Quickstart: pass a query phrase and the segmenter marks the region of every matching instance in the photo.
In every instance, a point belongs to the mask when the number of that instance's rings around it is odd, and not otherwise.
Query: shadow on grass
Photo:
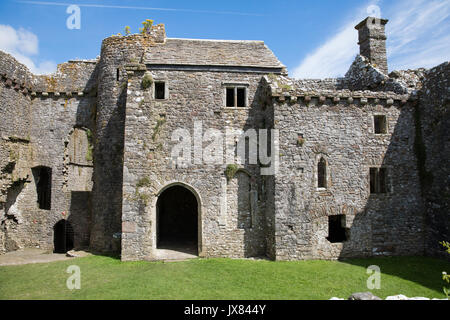
[[[413,256],[411,257],[382,257],[372,258],[350,259],[339,259],[340,262],[366,268],[371,265],[375,265],[379,267],[383,278],[383,275],[389,275],[419,284],[430,289],[441,292],[445,283],[442,279],[442,271],[450,272],[450,262],[440,259],[425,257],[419,257]]]

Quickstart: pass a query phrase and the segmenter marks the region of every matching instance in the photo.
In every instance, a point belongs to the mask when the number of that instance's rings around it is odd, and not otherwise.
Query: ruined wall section
[[[450,146],[450,98],[450,63],[446,62],[436,67],[426,71],[423,87],[418,94],[419,99],[415,111],[415,120],[419,129],[420,138],[416,140],[416,153],[419,160],[419,166],[421,181],[421,186],[426,205],[426,221],[427,225],[426,240],[426,254],[447,257],[443,247],[438,242],[450,240],[450,176],[449,172]]]
[[[0,251],[9,251],[29,247],[37,247],[53,250],[53,225],[61,219],[67,219],[75,224],[80,214],[86,219],[88,207],[76,216],[71,214],[71,190],[68,186],[68,164],[66,157],[70,134],[77,127],[92,128],[91,112],[96,99],[88,95],[94,86],[87,86],[94,76],[95,63],[77,62],[75,67],[68,64],[60,65],[57,73],[50,76],[34,76],[22,65],[6,54],[0,52],[2,56],[0,70],[3,75],[1,86],[1,118],[0,126],[2,138],[0,143],[1,179],[1,214]],[[41,209],[38,203],[39,168],[46,167],[51,170],[51,198],[49,208]],[[76,234],[86,236],[86,225],[80,230],[75,230]],[[61,70],[65,67],[78,71],[68,74]],[[82,239],[76,236],[75,245],[82,246]],[[77,188],[91,189],[89,184]],[[75,88],[70,87],[73,83],[78,83]]]
[[[333,259],[341,257],[384,255],[406,255],[423,253],[424,225],[416,158],[414,152],[414,124],[413,109],[408,100],[408,95],[399,95],[377,92],[325,91],[294,95],[295,88],[281,87],[274,90],[275,102],[275,128],[280,130],[280,169],[275,178],[275,237],[276,259],[281,260],[312,259]],[[387,185],[390,192],[383,194],[370,194],[370,167],[387,169]],[[329,216],[345,216],[341,223],[348,237],[347,241],[336,243],[329,242]],[[387,122],[387,133],[378,135],[374,133],[374,115],[385,115]],[[326,188],[318,188],[318,163],[322,157],[326,163]]]
[[[31,74],[10,55],[0,52],[0,72],[1,76],[0,85],[0,169],[0,254],[9,251],[20,249],[26,245],[26,238],[23,234],[25,227],[25,217],[17,208],[16,201],[24,187],[32,181],[28,170],[28,162],[31,155],[30,149],[31,99],[27,93],[31,85],[32,79]]]
[[[355,59],[342,81],[342,89],[347,89],[355,91],[362,90],[367,90],[381,92],[392,92],[398,94],[411,94],[420,88],[420,83],[423,78],[423,69],[404,71],[393,71],[388,75],[384,73],[377,67],[372,65],[366,57],[358,55]]]

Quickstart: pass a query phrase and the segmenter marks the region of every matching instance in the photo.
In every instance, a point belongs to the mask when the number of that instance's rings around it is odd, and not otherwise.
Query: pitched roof
[[[218,40],[183,39],[171,38],[167,38],[165,43],[150,47],[146,53],[144,59],[145,64],[183,65],[208,66],[258,67],[261,68],[285,68],[285,66],[280,62],[269,48],[265,45],[263,41],[240,41]]]

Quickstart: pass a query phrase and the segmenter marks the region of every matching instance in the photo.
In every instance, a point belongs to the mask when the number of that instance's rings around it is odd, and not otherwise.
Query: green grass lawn
[[[194,299],[229,299],[233,300],[256,299],[328,299],[334,296],[346,298],[352,293],[368,291],[366,284],[368,276],[365,269],[370,265],[378,265],[381,269],[381,290],[369,290],[384,299],[388,295],[404,294],[408,296],[423,296],[431,298],[444,298],[442,291],[444,283],[441,277],[442,271],[450,271],[450,263],[441,260],[419,257],[401,257],[345,260],[346,261],[310,261],[284,262],[220,259],[198,259],[181,262],[164,263],[160,262],[124,262],[110,257],[93,256],[85,258],[79,258],[68,261],[17,266],[0,267],[0,299]],[[65,271],[69,265],[78,265],[81,270],[81,289],[70,291],[66,286],[66,281],[70,275]]]

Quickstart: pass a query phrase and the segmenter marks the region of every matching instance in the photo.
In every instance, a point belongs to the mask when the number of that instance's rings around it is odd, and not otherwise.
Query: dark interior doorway
[[[157,249],[169,249],[194,254],[198,254],[198,205],[196,197],[191,191],[184,187],[180,186],[174,186],[165,190],[159,197],[157,203]]]
[[[345,215],[334,215],[328,217],[329,223],[329,232],[328,241],[332,243],[338,243],[347,241],[347,229],[344,227],[345,223]]]
[[[40,167],[31,168],[35,179],[37,194],[37,200],[39,209],[50,210],[51,208],[51,192],[52,184],[51,186],[52,178],[52,172],[51,168],[47,167],[40,166]]]
[[[70,222],[65,220],[61,220],[55,224],[54,229],[54,253],[66,253],[74,248],[74,232]]]

